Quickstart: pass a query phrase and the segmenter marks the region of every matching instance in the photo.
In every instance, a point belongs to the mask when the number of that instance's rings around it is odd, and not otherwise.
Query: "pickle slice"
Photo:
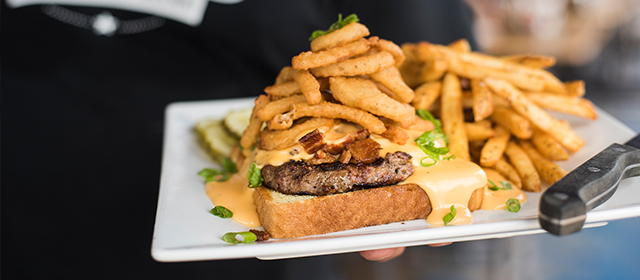
[[[196,124],[195,129],[204,141],[205,145],[208,149],[213,159],[218,162],[221,162],[223,158],[230,156],[233,146],[239,142],[238,138],[228,131],[223,124],[223,120],[211,119],[203,119]]]
[[[243,132],[247,128],[249,124],[252,111],[252,108],[245,109],[232,111],[224,118],[224,124],[227,129],[237,137],[241,137]]]

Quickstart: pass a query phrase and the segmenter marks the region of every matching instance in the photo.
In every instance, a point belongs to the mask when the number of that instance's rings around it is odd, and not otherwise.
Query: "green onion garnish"
[[[233,212],[226,208],[227,207],[220,206],[216,206],[210,210],[211,214],[212,214],[221,218],[230,218],[233,216]]]
[[[506,203],[507,207],[507,210],[511,212],[517,212],[521,209],[521,205],[518,199],[513,198],[509,198]]]
[[[206,182],[216,181],[217,182],[223,182],[227,181],[230,177],[230,173],[210,168],[205,168],[197,174],[204,178]]]
[[[448,225],[455,217],[457,213],[457,211],[454,205],[451,205],[450,209],[450,213],[446,214],[443,218],[444,225]]]
[[[330,27],[328,30],[315,30],[309,38],[309,42],[316,38],[330,33],[343,27],[351,23],[360,21],[356,14],[352,14],[347,16],[343,21],[342,17],[342,14],[338,13],[338,21],[334,22]]]
[[[423,109],[416,110],[417,115],[424,119],[432,122],[435,126],[434,130],[428,131],[424,133],[419,137],[415,141],[420,149],[428,156],[420,160],[421,166],[428,167],[436,164],[439,159],[440,161],[440,155],[444,155],[449,152],[449,148],[444,147],[438,148],[435,147],[435,141],[439,139],[443,139],[448,145],[448,140],[446,136],[443,132],[441,126],[441,122],[437,119],[432,116],[429,112]],[[456,157],[453,155],[443,159],[446,160],[450,160]]]
[[[508,182],[503,180],[499,181],[502,185],[504,187],[498,187],[493,181],[489,180],[488,181],[491,185],[492,186],[488,186],[488,189],[493,191],[504,190],[510,190],[512,189],[512,185]]]
[[[508,190],[512,189],[512,185],[507,181],[501,180],[502,181],[498,181],[503,185],[503,189],[507,189]]]
[[[197,174],[204,178],[206,182],[216,181],[217,182],[224,182],[228,180],[233,173],[237,173],[237,169],[236,165],[232,160],[228,158],[224,158],[222,162],[222,170],[220,170],[209,168],[205,168]]]
[[[251,188],[256,188],[262,186],[263,180],[261,176],[261,170],[256,166],[258,165],[254,162],[253,162],[250,167],[247,176],[249,183],[248,187]]]
[[[224,158],[222,162],[223,171],[225,171],[229,173],[236,173],[238,172],[236,164],[229,158]]]
[[[224,234],[222,239],[226,242],[231,243],[237,244],[240,243],[249,243],[254,242],[257,240],[257,236],[253,233],[248,231],[246,232],[231,232]]]

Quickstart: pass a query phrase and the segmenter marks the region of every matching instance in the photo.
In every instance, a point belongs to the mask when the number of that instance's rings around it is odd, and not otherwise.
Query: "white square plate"
[[[254,98],[240,99],[172,103],[166,108],[163,156],[158,206],[152,245],[152,255],[155,260],[169,262],[242,258],[278,259],[339,253],[404,246],[412,246],[444,242],[453,242],[515,236],[546,232],[539,225],[537,220],[539,193],[527,193],[528,199],[517,214],[506,211],[475,211],[473,224],[458,226],[432,227],[424,220],[417,220],[401,223],[396,223],[303,238],[270,241],[251,244],[227,244],[221,238],[225,232],[246,231],[246,227],[240,225],[230,219],[221,219],[208,213],[213,206],[206,194],[203,181],[197,174],[202,168],[216,166],[198,143],[198,139],[193,127],[198,120],[205,118],[222,118],[231,110],[252,107]],[[578,152],[570,156],[570,160],[557,163],[568,171],[573,169],[612,143],[623,143],[635,136],[633,131],[605,112],[598,108],[598,120],[590,121],[566,115],[553,114],[555,117],[568,120],[577,134],[586,139],[586,145]],[[601,226],[612,220],[640,216],[640,178],[631,178],[621,182],[616,192],[610,200],[588,213],[585,227]]]

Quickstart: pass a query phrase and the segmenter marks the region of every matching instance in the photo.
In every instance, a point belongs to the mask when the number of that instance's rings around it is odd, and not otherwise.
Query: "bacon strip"
[[[324,135],[317,129],[315,129],[298,140],[307,153],[312,154],[316,152],[325,146],[324,139]]]

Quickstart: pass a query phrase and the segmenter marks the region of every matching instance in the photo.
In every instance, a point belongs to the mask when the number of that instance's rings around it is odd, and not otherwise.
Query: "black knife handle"
[[[586,212],[603,203],[611,197],[617,188],[619,181],[626,178],[640,175],[640,149],[619,144],[613,144],[556,182],[540,197],[539,222],[542,227],[551,233],[558,235],[568,234],[582,230],[586,217]]]

